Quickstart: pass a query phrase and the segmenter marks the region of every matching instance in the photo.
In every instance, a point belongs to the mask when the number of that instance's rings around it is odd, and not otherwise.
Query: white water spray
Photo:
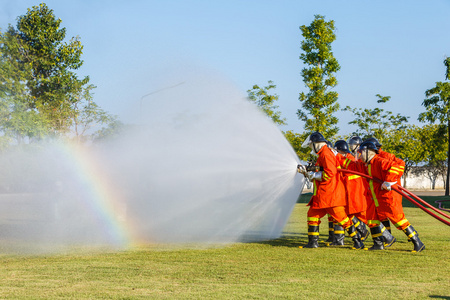
[[[182,85],[153,95],[140,106],[137,126],[125,131],[116,139],[84,149],[82,157],[88,157],[93,170],[84,169],[85,174],[80,173],[80,162],[72,159],[57,142],[44,146],[38,151],[5,154],[1,159],[1,176],[5,179],[0,202],[0,236],[4,251],[35,251],[39,249],[66,249],[74,246],[90,246],[95,245],[124,246],[128,237],[130,243],[230,243],[240,241],[257,241],[279,237],[303,186],[303,177],[296,174],[297,156],[278,128],[240,93],[230,85],[209,75],[204,77],[191,77]],[[102,181],[102,187],[107,187],[103,202],[97,203],[87,187],[99,188],[98,176]],[[95,214],[95,209],[106,209],[109,200],[115,209],[101,215]]]

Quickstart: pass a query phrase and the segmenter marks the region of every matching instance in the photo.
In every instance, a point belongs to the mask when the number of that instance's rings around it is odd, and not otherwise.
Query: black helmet
[[[334,147],[337,150],[345,152],[350,153],[348,145],[346,141],[342,140],[339,140],[335,142]]]
[[[323,147],[316,146],[320,148],[317,149],[315,144],[319,143],[324,142],[322,143],[327,143],[327,141],[320,132],[314,132],[303,142],[302,147],[310,147],[315,153],[319,153],[317,152]]]
[[[358,150],[359,153],[363,152],[361,151],[364,150],[372,150],[378,153],[378,149],[374,143],[366,140],[360,146]]]
[[[348,145],[360,145],[362,143],[362,139],[358,136],[355,136],[351,137],[348,141]]]
[[[371,137],[367,139],[363,142],[371,142],[378,148],[376,149],[380,149],[382,147],[382,143],[381,145],[376,138],[372,137]]]
[[[317,132],[313,132],[310,136],[310,141],[314,143],[320,142],[324,142],[326,143],[327,141],[323,136],[321,133]]]
[[[326,142],[329,148],[333,148],[333,146],[332,142],[331,142],[327,140]]]

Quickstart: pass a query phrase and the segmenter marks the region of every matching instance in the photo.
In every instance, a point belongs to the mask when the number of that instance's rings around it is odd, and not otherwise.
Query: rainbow
[[[131,221],[126,219],[126,200],[121,191],[110,182],[107,174],[100,167],[94,156],[90,153],[86,147],[78,146],[72,143],[66,142],[60,144],[59,149],[62,151],[65,158],[71,165],[75,173],[76,178],[82,189],[82,197],[84,207],[94,215],[101,229],[105,234],[108,239],[108,243],[118,247],[125,248],[130,247],[133,243],[133,236],[135,236],[135,231]]]

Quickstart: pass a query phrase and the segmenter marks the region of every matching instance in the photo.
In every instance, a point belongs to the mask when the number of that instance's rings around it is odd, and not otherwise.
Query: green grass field
[[[151,245],[120,252],[99,252],[92,249],[78,250],[70,254],[39,256],[0,255],[0,299],[51,299],[66,298],[89,299],[427,299],[450,299],[450,228],[415,208],[405,208],[406,216],[417,230],[427,249],[420,253],[410,253],[412,246],[401,231],[393,231],[398,240],[392,247],[384,251],[351,250],[351,240],[347,237],[345,247],[336,248],[326,247],[315,249],[299,249],[307,240],[306,214],[307,208],[304,203],[297,203],[281,238],[258,243],[242,243],[206,249],[193,246],[189,248],[172,248],[160,245]],[[321,245],[327,237],[327,225],[324,221],[321,226]],[[373,244],[370,237],[367,245]]]

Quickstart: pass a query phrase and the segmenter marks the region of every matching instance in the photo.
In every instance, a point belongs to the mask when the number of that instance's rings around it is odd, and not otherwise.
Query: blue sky
[[[334,53],[342,68],[336,75],[339,83],[335,89],[339,94],[340,106],[372,108],[377,105],[375,95],[391,96],[391,101],[383,105],[384,109],[410,117],[410,123],[418,124],[417,117],[424,109],[422,105],[425,91],[444,79],[445,68],[442,61],[450,54],[449,19],[450,0],[416,1],[338,1],[294,1],[238,0],[216,1],[198,0],[120,1],[86,0],[74,1],[47,0],[47,4],[67,29],[67,37],[79,36],[84,47],[84,64],[78,73],[89,76],[96,87],[94,100],[103,108],[129,122],[125,111],[138,107],[141,97],[151,92],[187,80],[181,76],[168,77],[167,73],[193,68],[214,70],[235,84],[243,94],[255,84],[264,85],[271,79],[277,86],[275,93],[279,95],[279,105],[283,116],[287,118],[288,124],[280,129],[302,132],[303,126],[295,114],[300,105],[298,94],[306,89],[300,75],[303,65],[299,58],[302,37],[298,26],[310,24],[317,13],[335,21],[337,39],[332,45]],[[0,0],[0,29],[5,30],[8,24],[15,25],[17,16],[25,14],[28,8],[41,2],[24,0]],[[354,118],[349,112],[338,112],[340,134],[346,134],[355,129],[347,123]]]

